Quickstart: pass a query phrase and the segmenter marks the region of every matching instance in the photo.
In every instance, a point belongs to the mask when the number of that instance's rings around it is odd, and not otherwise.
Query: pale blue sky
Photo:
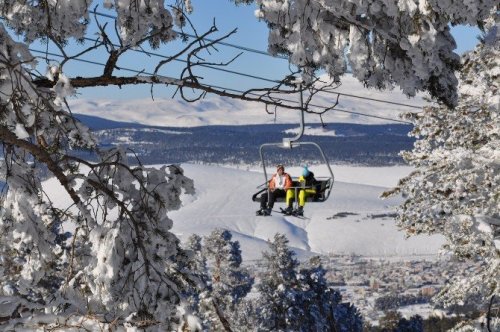
[[[244,5],[236,6],[228,0],[193,0],[194,12],[190,17],[200,34],[209,29],[214,18],[219,31],[215,37],[221,36],[237,27],[237,33],[226,40],[226,42],[264,51],[267,49],[267,42],[268,30],[266,24],[257,20],[254,15],[255,5]],[[246,52],[226,69],[264,77],[279,80],[289,73],[287,60],[271,58],[269,56]],[[117,98],[124,99],[150,97],[150,86],[132,86],[120,88],[116,87],[83,89],[79,91],[80,98]],[[198,72],[211,84],[231,88],[243,90],[270,85],[270,83],[262,81],[207,69]],[[454,27],[452,31],[458,46],[456,52],[460,54],[473,48],[477,44],[478,29],[466,27]],[[120,66],[137,70],[152,71],[158,58],[148,57],[132,52],[119,62]],[[76,63],[65,69],[70,76],[82,75],[82,71],[88,74],[101,72],[103,67]],[[220,45],[220,52],[213,55],[212,59],[219,61],[229,60],[240,51]],[[182,44],[178,42],[173,42],[154,52],[165,54],[173,54]],[[178,76],[183,64],[178,63],[169,66],[162,74],[170,76]],[[85,59],[102,63],[106,61],[106,54],[101,52],[86,56]],[[155,88],[155,97],[171,97],[173,89]],[[112,14],[112,12],[105,10],[100,7],[99,11]],[[40,49],[40,46],[33,45],[34,48]],[[99,20],[106,20],[102,16]]]

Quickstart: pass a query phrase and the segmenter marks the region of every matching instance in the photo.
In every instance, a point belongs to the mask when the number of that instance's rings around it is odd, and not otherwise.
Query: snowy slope
[[[326,203],[307,203],[305,209],[305,219],[282,215],[274,211],[271,217],[260,217],[254,216],[259,204],[251,201],[251,196],[256,190],[256,186],[265,181],[261,172],[211,166],[184,164],[185,174],[195,180],[196,195],[192,196],[183,196],[183,206],[180,210],[171,212],[169,216],[174,222],[173,232],[184,241],[192,234],[206,235],[218,227],[230,230],[236,240],[240,242],[244,259],[249,260],[260,259],[262,251],[267,249],[267,241],[277,232],[285,234],[301,258],[315,253],[345,255],[350,254],[400,259],[423,255],[436,255],[444,240],[439,236],[419,236],[406,239],[404,233],[398,230],[393,221],[394,206],[400,203],[399,199],[380,200],[379,195],[385,188],[394,185],[399,178],[410,171],[410,167],[384,167],[378,168],[347,166],[333,166],[336,178],[332,194]],[[50,196],[61,208],[69,203],[69,198],[62,190],[55,179],[50,179],[43,184]],[[326,175],[326,167],[310,166],[311,170],[318,176]],[[291,168],[287,170],[291,175],[298,174],[298,169]],[[284,204],[276,203],[275,210]]]
[[[275,212],[269,217],[260,217],[254,216],[259,204],[251,201],[251,195],[256,191],[255,187],[264,181],[261,173],[207,166],[193,165],[183,165],[186,174],[194,179],[197,193],[183,208],[170,214],[174,222],[173,231],[184,241],[191,233],[206,234],[216,227],[220,227],[230,230],[241,244],[244,258],[249,259],[259,258],[262,250],[267,248],[265,241],[278,232],[286,234],[290,241],[290,245],[301,250],[327,254],[353,254],[367,256],[402,257],[436,254],[444,240],[439,236],[420,236],[406,239],[404,233],[397,229],[390,214],[394,212],[394,206],[400,203],[399,199],[380,200],[379,195],[385,189],[379,185],[385,184],[386,187],[394,185],[399,177],[411,169],[407,167],[361,168],[351,166],[333,167],[338,177],[329,200],[324,203],[307,203],[305,209],[305,219],[285,216]],[[324,175],[325,168],[311,166],[311,168],[318,176]],[[290,174],[298,174],[297,170],[289,169]],[[284,203],[277,203],[275,209],[279,208]],[[369,184],[359,184],[364,181]]]

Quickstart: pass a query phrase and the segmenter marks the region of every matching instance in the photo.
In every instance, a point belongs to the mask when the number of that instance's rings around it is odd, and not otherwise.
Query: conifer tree
[[[273,54],[283,54],[289,56],[290,62],[300,68],[305,81],[311,80],[316,70],[322,69],[335,80],[339,80],[349,67],[355,77],[369,87],[382,88],[398,85],[406,95],[414,96],[417,91],[426,90],[434,97],[449,105],[455,105],[457,100],[455,71],[459,64],[459,56],[452,51],[457,47],[448,26],[459,24],[477,25],[481,26],[490,15],[497,10],[498,1],[492,0],[454,1],[420,0],[360,0],[356,1],[344,0],[329,1],[325,0],[312,1],[308,0],[232,0],[237,3],[255,2],[258,6],[255,15],[269,25],[269,51]]]
[[[309,326],[315,330],[335,330],[336,325],[334,315],[335,309],[341,300],[341,295],[329,287],[325,276],[326,272],[321,263],[320,257],[314,257],[310,259],[307,267],[301,269],[299,273],[300,285],[302,289],[302,295],[305,306],[304,310],[306,314],[305,316],[304,325]]]
[[[303,305],[301,298],[299,282],[297,278],[297,271],[298,263],[293,252],[288,246],[288,239],[282,234],[277,233],[274,237],[273,241],[269,242],[270,251],[263,253],[264,269],[258,289],[260,294],[260,297],[257,304],[258,314],[261,320],[260,327],[265,331],[275,331],[300,330],[301,322],[304,316]]]
[[[319,257],[312,257],[307,266],[298,271],[299,263],[294,257],[294,253],[288,246],[288,239],[283,234],[276,234],[273,241],[269,242],[270,252],[263,252],[264,262],[264,270],[262,274],[260,283],[257,287],[259,291],[259,297],[256,302],[255,308],[260,330],[267,331],[362,331],[363,325],[362,318],[356,307],[348,303],[341,303],[342,298],[339,292],[329,287],[325,277],[326,271],[323,267]]]
[[[186,248],[189,259],[186,268],[191,272],[193,283],[183,290],[188,304],[189,311],[200,320],[200,324],[201,328],[208,329],[210,328],[212,319],[211,315],[212,305],[210,294],[210,278],[207,265],[207,260],[203,252],[202,238],[198,234],[193,234],[187,239]]]
[[[460,97],[458,106],[452,109],[443,106],[427,107],[423,113],[406,116],[416,123],[412,135],[418,138],[412,151],[404,152],[403,157],[417,170],[401,181],[393,193],[402,193],[406,200],[399,208],[398,224],[410,234],[442,234],[447,238],[446,248],[461,259],[479,261],[479,269],[468,276],[454,278],[436,298],[446,305],[459,304],[471,296],[480,296],[484,306],[492,296],[500,297],[500,190],[500,110],[500,39],[499,16],[497,11],[485,27],[488,31],[476,49],[464,56],[459,89]]]
[[[340,293],[329,286],[325,277],[326,271],[322,265],[320,257],[317,256],[310,259],[306,268],[301,269],[299,274],[300,284],[304,307],[304,319],[301,324],[305,330],[312,331],[362,331],[363,327],[363,320],[357,308],[348,303],[341,303],[342,297]]]
[[[336,324],[336,330],[342,332],[359,331],[363,331],[363,319],[359,311],[353,304],[349,303],[340,303],[335,309],[334,316]]]
[[[400,312],[396,311],[387,311],[379,320],[379,326],[384,329],[388,331],[392,331],[397,328],[398,324],[402,319],[403,318]]]
[[[212,320],[214,324],[215,329],[230,329],[230,324],[229,319],[238,303],[246,296],[251,289],[253,283],[253,279],[245,268],[241,267],[242,259],[238,241],[232,241],[232,235],[228,230],[217,229],[204,239],[203,253],[210,267],[210,271],[209,292],[212,303],[212,317],[218,317]]]
[[[397,326],[394,331],[395,332],[422,332],[424,331],[423,324],[423,320],[421,316],[419,315],[414,315],[408,319],[404,318],[400,319]]]
[[[248,296],[239,302],[231,313],[231,321],[236,331],[249,331],[256,330],[259,325],[260,325],[261,317],[259,317],[257,306],[257,301],[253,298],[249,298]]]
[[[228,230],[216,229],[209,236],[205,238],[204,251],[205,255],[211,266],[211,272],[210,270],[211,279],[212,295],[223,310],[229,309],[247,295],[252,286],[253,280],[246,269],[241,266],[242,261],[241,252],[238,241],[232,241],[232,235]]]

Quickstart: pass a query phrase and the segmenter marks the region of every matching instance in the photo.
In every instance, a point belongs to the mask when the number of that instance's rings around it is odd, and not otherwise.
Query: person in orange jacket
[[[259,211],[257,211],[257,215],[262,215],[266,216],[270,215],[276,199],[278,197],[286,197],[286,193],[288,189],[292,187],[292,180],[289,174],[285,173],[285,167],[280,163],[277,167],[277,171],[270,180],[268,184],[268,191],[264,192],[261,197],[260,202],[261,206]]]

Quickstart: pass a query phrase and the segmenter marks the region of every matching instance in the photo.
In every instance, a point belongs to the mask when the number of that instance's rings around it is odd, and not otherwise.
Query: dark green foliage
[[[336,331],[343,332],[348,332],[363,331],[363,319],[361,314],[357,308],[353,304],[349,303],[341,303],[335,308],[334,317],[336,324]]]
[[[138,142],[130,147],[141,157],[142,162],[149,164],[162,163],[202,162],[207,163],[239,163],[254,164],[260,162],[258,147],[263,143],[281,142],[285,131],[295,127],[291,125],[212,126],[184,128],[150,127],[118,122],[104,121],[98,118],[80,116],[96,133],[102,146],[110,146],[121,144],[119,137],[129,137],[131,142]],[[409,150],[415,140],[406,136],[411,129],[409,125],[367,125],[345,124],[328,124],[328,130],[335,130],[337,136],[307,136],[304,140],[316,142],[321,145],[327,157],[333,162],[362,164],[375,166],[401,164],[403,159],[398,155],[401,150]],[[290,151],[279,149],[268,151],[269,163],[274,164],[278,162],[298,166],[301,159],[309,160],[313,163],[322,161],[319,152],[314,149],[297,148]],[[291,137],[291,134],[284,134]]]
[[[460,322],[469,319],[470,316],[465,316],[459,317],[461,316],[449,317],[439,317],[431,316],[423,321],[423,331],[444,332],[448,331],[454,327]],[[477,313],[474,317],[475,318],[477,317]]]
[[[403,318],[399,321],[396,330],[395,328],[395,332],[422,332],[424,331],[423,326],[423,320],[421,316],[417,315],[414,316],[413,316],[408,320],[404,318]]]
[[[415,304],[421,304],[430,302],[430,297],[420,295],[404,294],[389,294],[377,298],[375,301],[375,309],[385,311],[393,309],[397,309],[398,307]]]

